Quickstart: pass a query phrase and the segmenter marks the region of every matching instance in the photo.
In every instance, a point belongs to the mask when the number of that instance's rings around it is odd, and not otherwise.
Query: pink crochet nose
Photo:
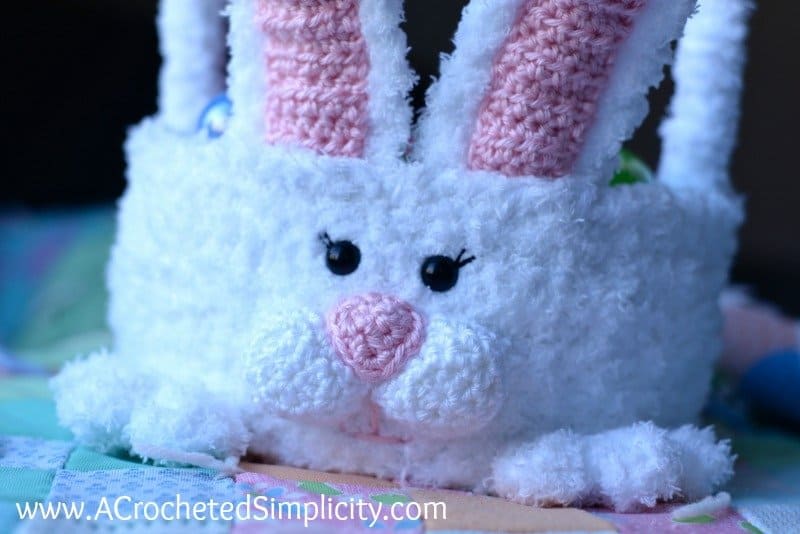
[[[407,361],[419,353],[425,338],[425,326],[421,315],[409,304],[393,296],[373,293],[346,298],[327,315],[326,324],[332,345],[338,355],[356,374],[362,380],[372,383],[378,383],[389,379],[399,372]]]

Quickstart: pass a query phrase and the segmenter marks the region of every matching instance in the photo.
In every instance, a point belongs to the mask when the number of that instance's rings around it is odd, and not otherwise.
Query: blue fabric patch
[[[746,374],[741,383],[741,391],[757,408],[767,411],[781,418],[800,424],[800,352],[789,350],[774,353],[766,357],[753,366]]]
[[[173,528],[203,528],[203,532],[229,532],[232,522],[206,520],[202,524],[186,520],[187,509],[181,504],[181,521],[151,521],[156,506],[142,504],[137,511],[137,503],[154,503],[159,507],[165,503],[187,503],[187,507],[193,507],[197,503],[217,503],[215,516],[219,517],[219,503],[237,503],[239,499],[232,478],[219,478],[208,471],[177,469],[123,469],[86,472],[61,470],[57,472],[47,503],[75,503],[84,505],[83,519],[79,522],[74,520],[61,520],[59,525],[50,522],[41,522],[43,527],[49,523],[49,532],[58,531],[63,527],[74,530],[78,527],[84,528],[88,526],[129,528],[138,526],[158,529],[168,524],[171,532]],[[165,510],[171,515],[176,514],[173,506]],[[108,519],[108,509],[117,520]],[[30,525],[34,531],[40,525]]]
[[[0,501],[0,532],[12,532],[19,521],[19,517],[15,503],[5,502]]]
[[[62,468],[72,450],[76,446],[72,443],[64,441],[54,441],[28,437],[0,436],[0,467],[15,468],[38,469],[45,470],[50,469],[54,470]]]

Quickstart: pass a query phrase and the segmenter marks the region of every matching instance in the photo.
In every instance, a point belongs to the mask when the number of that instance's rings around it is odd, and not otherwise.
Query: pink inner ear
[[[363,157],[368,129],[367,88],[369,61],[366,43],[361,32],[357,0],[260,0],[258,18],[267,38],[266,50],[267,84],[265,126],[267,143],[299,145],[325,155],[348,157]]]
[[[606,86],[620,45],[631,32],[636,14],[647,0],[528,0],[495,62],[490,89],[482,105],[469,151],[469,167],[474,170],[496,171],[512,177],[529,175],[556,178],[568,174],[577,160],[588,130],[596,116],[599,97]]]

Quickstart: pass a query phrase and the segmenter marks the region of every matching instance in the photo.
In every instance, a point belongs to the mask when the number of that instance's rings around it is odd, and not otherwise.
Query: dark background
[[[121,149],[127,127],[155,111],[156,79],[159,61],[154,23],[156,0],[28,0],[4,5],[2,106],[3,185],[0,189],[0,208],[33,210],[108,202],[118,197],[124,188],[124,165]],[[797,175],[800,74],[796,41],[800,31],[800,3],[795,0],[761,0],[753,22],[740,148],[734,161],[733,176],[736,188],[747,196],[749,219],[742,231],[742,246],[734,272],[734,280],[753,286],[759,295],[781,305],[785,310],[800,316],[800,180]],[[450,50],[450,39],[465,0],[406,0],[412,63],[426,83],[415,92],[415,104],[421,105],[424,88],[432,75],[436,74],[439,52]],[[631,146],[653,165],[658,159],[658,141],[655,131],[671,90],[669,82],[653,94],[654,112]]]

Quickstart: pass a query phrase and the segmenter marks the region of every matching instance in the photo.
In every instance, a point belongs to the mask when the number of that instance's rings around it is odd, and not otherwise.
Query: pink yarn
[[[647,0],[529,0],[525,4],[517,21],[495,62],[490,89],[482,104],[469,151],[469,168],[476,170],[497,171],[511,177],[534,175],[543,177],[556,178],[569,173],[578,157],[589,127],[596,115],[599,97],[606,86],[620,45],[631,32],[635,16]]]
[[[375,293],[370,293],[345,299],[327,315],[326,324],[331,343],[339,357],[365,382],[376,383],[387,380],[399,373],[407,361],[419,353],[425,338],[425,327],[423,318],[412,306],[394,296]]]
[[[367,92],[369,61],[366,43],[361,32],[357,0],[260,0],[257,18],[267,36],[266,61],[267,70],[266,121],[266,139],[268,143],[299,145],[325,155],[348,157],[363,157],[368,127]]]

